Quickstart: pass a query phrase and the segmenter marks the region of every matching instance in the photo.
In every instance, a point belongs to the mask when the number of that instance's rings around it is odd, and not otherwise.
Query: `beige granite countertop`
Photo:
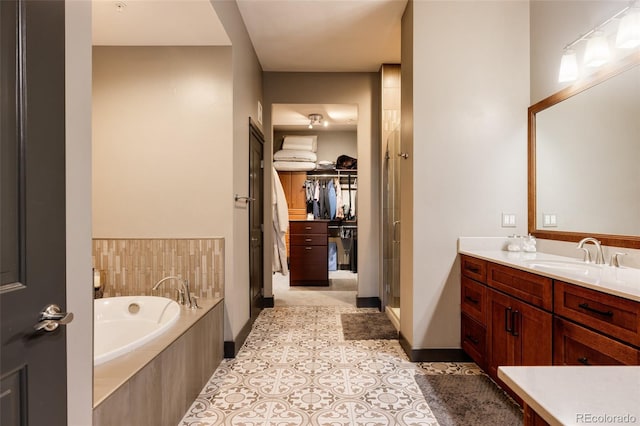
[[[494,246],[471,244],[462,237],[459,241],[459,253],[544,276],[632,300],[640,301],[640,269],[624,267],[613,267],[606,265],[597,265],[591,264],[586,266],[591,270],[587,273],[581,274],[570,271],[572,264],[576,269],[585,265],[580,259],[539,252],[510,252]],[[545,262],[561,264],[565,262],[569,265],[568,271],[546,269],[541,267]]]

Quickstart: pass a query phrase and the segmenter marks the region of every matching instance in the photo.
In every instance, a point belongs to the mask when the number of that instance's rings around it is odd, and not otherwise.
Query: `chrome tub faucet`
[[[178,303],[182,304],[191,309],[195,309],[199,307],[197,303],[197,296],[191,296],[188,279],[186,280],[178,276],[168,276],[163,278],[154,284],[152,288],[153,291],[157,290],[161,284],[169,280],[176,280],[180,283],[182,288],[178,290],[178,295],[177,299]]]

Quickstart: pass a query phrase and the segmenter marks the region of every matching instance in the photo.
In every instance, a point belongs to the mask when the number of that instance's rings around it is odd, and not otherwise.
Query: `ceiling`
[[[382,63],[400,63],[400,51],[401,19],[407,0],[237,0],[238,6],[264,71],[343,72],[377,72]]]
[[[92,36],[94,45],[158,46],[163,45],[169,46],[186,45],[232,45],[209,0],[92,0]]]

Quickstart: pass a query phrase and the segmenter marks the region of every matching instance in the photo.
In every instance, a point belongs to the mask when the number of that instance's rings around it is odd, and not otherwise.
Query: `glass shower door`
[[[385,309],[399,322],[400,316],[400,169],[401,165],[400,146],[400,129],[396,128],[387,136],[383,176],[383,221],[384,225],[383,234],[383,254],[384,258],[383,269]]]

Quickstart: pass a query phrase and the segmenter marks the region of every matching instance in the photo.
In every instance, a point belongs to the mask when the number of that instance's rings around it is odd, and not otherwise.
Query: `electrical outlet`
[[[516,227],[516,214],[512,213],[502,213],[502,227]]]

